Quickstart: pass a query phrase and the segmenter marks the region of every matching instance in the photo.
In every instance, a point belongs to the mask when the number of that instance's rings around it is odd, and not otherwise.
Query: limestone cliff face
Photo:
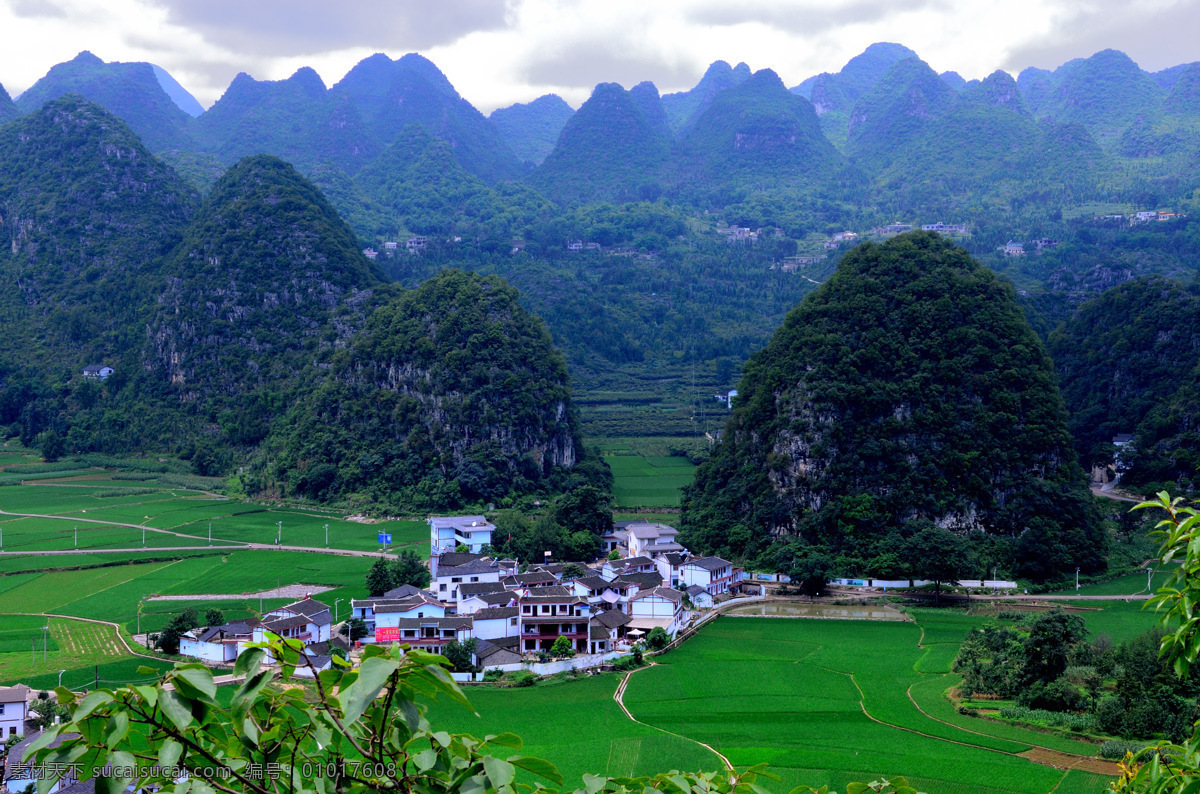
[[[441,482],[466,498],[491,500],[526,490],[573,467],[581,456],[574,413],[571,408],[566,365],[538,318],[519,306],[516,291],[497,279],[450,270],[378,307],[344,350],[336,354],[328,382],[297,410],[280,463],[281,473],[303,486],[305,471],[317,464],[333,465],[342,473],[333,490],[389,489],[403,493],[423,482]]]
[[[285,163],[267,155],[244,159],[218,182],[171,259],[164,288],[157,297],[157,312],[147,328],[146,365],[175,386],[184,402],[211,397],[235,397],[266,386],[280,391],[347,335],[354,326],[335,323],[335,315],[352,313],[381,281],[359,250],[356,238],[316,188]]]
[[[1103,565],[1096,553],[1104,544],[1088,507],[1088,497],[1065,424],[1066,416],[1049,361],[1006,285],[947,240],[930,233],[901,236],[883,245],[863,244],[846,255],[835,275],[790,314],[765,349],[747,363],[736,408],[710,462],[702,466],[684,504],[684,525],[698,546],[735,552],[738,524],[759,535],[797,535],[845,554],[871,557],[887,535],[910,533],[918,524],[933,523],[965,534],[979,531],[1016,539],[1030,531],[1073,541],[1083,566]]]

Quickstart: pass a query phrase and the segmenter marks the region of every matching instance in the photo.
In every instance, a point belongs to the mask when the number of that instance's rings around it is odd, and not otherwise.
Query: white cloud
[[[1200,59],[1200,0],[1005,0],[742,0],[496,0],[369,0],[342,7],[319,0],[254,2],[167,0],[0,0],[0,81],[14,94],[28,87],[52,66],[87,48],[105,60],[147,60],[166,68],[206,106],[219,98],[236,72],[246,71],[258,79],[284,79],[304,64],[314,67],[331,86],[357,61],[379,49],[393,57],[419,50],[442,68],[461,93],[483,111],[555,91],[576,106],[586,99],[595,83],[613,81],[628,86],[649,78],[664,92],[689,88],[713,60],[744,61],[756,69],[772,67],[789,86],[820,71],[835,71],[874,41],[895,41],[913,48],[938,71],[954,70],[971,80],[1001,67],[1016,71],[1028,65],[1048,67],[1110,47],[1124,50],[1149,69]]]

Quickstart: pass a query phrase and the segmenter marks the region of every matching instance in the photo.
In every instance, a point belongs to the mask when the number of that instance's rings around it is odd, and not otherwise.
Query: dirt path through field
[[[698,740],[687,737],[641,721],[634,717],[622,701],[628,683],[631,677],[637,670],[626,673],[613,696],[618,705],[627,717],[634,722],[650,728],[697,744],[709,750],[719,757],[729,771],[733,772],[734,768],[728,758],[711,746]],[[648,669],[652,664],[647,667],[638,669]]]

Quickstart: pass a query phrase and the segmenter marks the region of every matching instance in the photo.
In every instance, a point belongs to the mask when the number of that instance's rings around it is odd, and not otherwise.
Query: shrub
[[[493,683],[499,681],[503,676],[503,671],[495,668],[485,671],[483,679],[486,682],[491,682]]]
[[[1004,719],[1023,722],[1029,722],[1054,727],[1062,727],[1074,731],[1085,731],[1091,729],[1096,722],[1091,714],[1079,714],[1068,712],[1051,711],[1042,709],[1031,709],[1024,706],[1017,705],[1006,707],[1000,710],[1000,716]]]
[[[638,668],[642,666],[642,662],[634,656],[626,656],[618,659],[613,662],[613,669],[619,672],[627,672]]]
[[[539,677],[531,671],[523,670],[511,673],[508,679],[511,686],[518,687],[529,687],[534,685]]]

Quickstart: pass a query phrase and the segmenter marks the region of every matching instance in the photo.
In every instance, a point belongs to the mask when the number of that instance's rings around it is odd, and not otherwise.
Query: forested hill
[[[147,360],[187,403],[248,395],[267,388],[286,394],[301,379],[311,379],[317,359],[356,326],[353,321],[334,322],[338,313],[353,313],[353,307],[366,299],[358,296],[383,282],[372,263],[363,256],[353,233],[318,190],[285,162],[261,155],[245,159],[227,173],[215,186],[165,267],[165,283],[157,299],[160,308],[149,326]]]
[[[746,362],[736,407],[710,460],[699,469],[694,485],[686,491],[682,523],[692,548],[753,558],[768,551],[771,539],[795,537],[839,556],[845,567],[886,578],[898,574],[908,539],[935,524],[975,538],[981,549],[1025,577],[1042,580],[1078,565],[1086,571],[1103,570],[1105,545],[1074,450],[1050,361],[1007,287],[959,247],[936,235],[919,233],[854,248],[840,263],[836,273],[792,311],[764,349]]]
[[[418,287],[379,306],[347,347],[334,357],[332,375],[293,410],[282,434],[283,449],[268,475],[295,492],[316,498],[361,493],[398,510],[468,503],[508,503],[507,496],[546,488],[559,489],[587,481],[583,473],[594,467],[576,465],[585,457],[570,397],[566,364],[540,320],[519,305],[516,291],[499,280],[448,269]]]
[[[16,117],[19,113],[8,92],[4,89],[3,85],[0,85],[0,125],[4,124]]]
[[[1200,299],[1195,288],[1186,289],[1163,278],[1137,280],[1115,287],[1082,305],[1050,336],[1049,343],[1070,415],[1070,425],[1082,460],[1091,467],[1112,465],[1119,454],[1112,444],[1114,437],[1125,434],[1134,436],[1133,446],[1120,451],[1123,484],[1145,491],[1192,489],[1200,462],[1200,405],[1195,385],[1200,356]]]
[[[139,347],[145,332],[137,327],[157,294],[164,256],[177,245],[200,200],[175,173],[152,156],[133,132],[115,116],[78,96],[68,94],[0,129],[0,201],[5,243],[0,249],[0,299],[7,331],[0,342],[0,354],[9,361],[68,369],[125,359],[131,348]]]
[[[538,98],[527,104],[520,103],[493,111],[489,118],[516,155],[524,162],[536,165],[541,163],[553,148],[564,126],[575,111],[558,95],[549,94]]]

